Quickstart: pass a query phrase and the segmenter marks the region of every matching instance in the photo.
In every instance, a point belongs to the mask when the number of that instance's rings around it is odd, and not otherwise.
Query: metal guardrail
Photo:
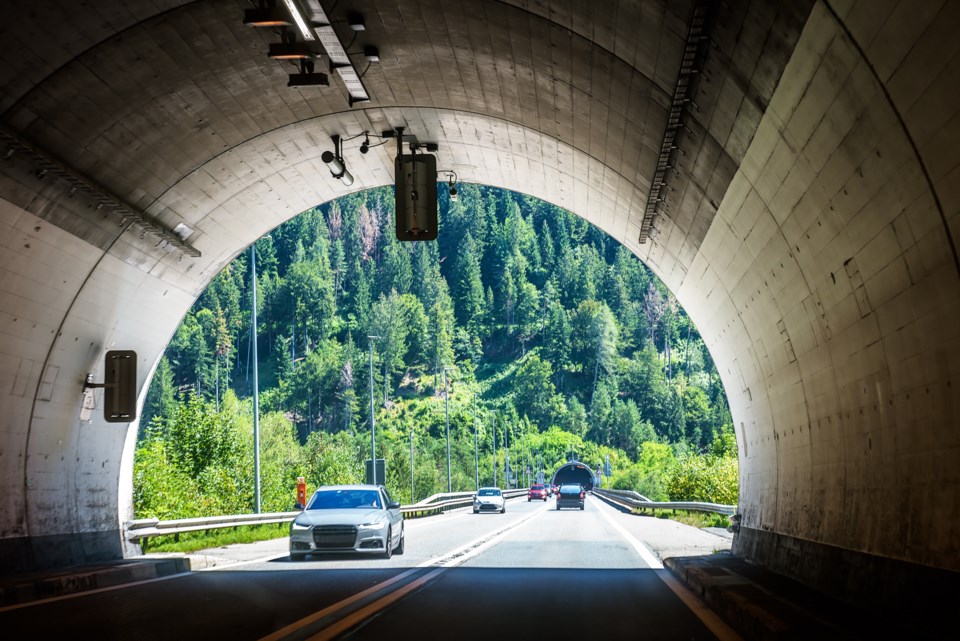
[[[143,519],[129,521],[124,524],[124,536],[128,541],[137,542],[154,537],[176,535],[192,532],[224,528],[291,522],[301,511],[203,517],[171,520]],[[405,517],[414,518],[442,513],[447,510],[471,506],[475,492],[450,493],[436,494],[416,504],[401,506],[400,510]],[[503,491],[504,498],[514,498],[527,495],[527,488]]]
[[[735,515],[737,506],[700,502],[655,502],[635,492],[622,490],[610,490],[594,488],[592,493],[634,509],[648,509],[681,510],[709,512],[730,516]]]

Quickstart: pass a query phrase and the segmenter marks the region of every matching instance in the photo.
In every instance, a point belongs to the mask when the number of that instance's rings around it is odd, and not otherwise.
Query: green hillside
[[[511,457],[512,483],[522,485],[574,458],[595,467],[609,461],[613,473],[603,484],[634,489],[654,499],[736,501],[736,449],[722,385],[699,333],[665,287],[626,249],[587,222],[545,202],[504,190],[462,184],[456,203],[442,196],[440,239],[429,243],[398,243],[393,236],[393,192],[388,187],[351,195],[305,212],[256,242],[261,510],[290,510],[296,478],[303,475],[310,485],[361,481],[371,446],[371,403],[375,413],[377,458],[386,458],[387,486],[401,501],[410,502],[447,489],[447,426],[449,420],[451,488],[462,491],[495,481],[505,487],[506,456]],[[159,364],[146,400],[135,464],[136,516],[176,517],[250,511],[254,505],[251,311],[252,279],[249,250],[236,258],[211,284],[184,319]]]

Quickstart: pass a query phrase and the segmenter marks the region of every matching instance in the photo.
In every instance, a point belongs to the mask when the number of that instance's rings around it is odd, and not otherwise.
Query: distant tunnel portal
[[[584,463],[577,461],[571,461],[558,469],[554,474],[551,481],[553,484],[559,486],[565,483],[578,483],[584,486],[587,491],[592,490],[594,479],[589,467]]]

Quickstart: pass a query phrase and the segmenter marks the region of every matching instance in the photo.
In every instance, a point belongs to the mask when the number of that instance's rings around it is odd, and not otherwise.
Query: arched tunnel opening
[[[132,513],[132,457],[139,425],[107,424],[96,411],[103,397],[84,382],[101,379],[105,350],[134,350],[141,398],[179,321],[220,271],[253,242],[309,206],[393,182],[392,146],[358,145],[364,134],[405,127],[465,184],[488,184],[535,196],[590,220],[650,266],[695,320],[728,393],[741,472],[735,553],[842,599],[906,612],[922,603],[930,571],[955,587],[960,570],[956,371],[960,339],[953,331],[960,295],[957,227],[960,108],[955,89],[960,57],[941,46],[960,23],[955,3],[781,2],[611,3],[609,12],[589,3],[463,2],[477,18],[463,31],[443,11],[424,11],[416,0],[361,4],[367,19],[351,22],[342,3],[317,42],[361,38],[369,65],[362,71],[345,62],[308,90],[289,85],[288,73],[265,57],[276,34],[240,22],[248,3],[219,0],[152,5],[103,0],[93,18],[80,12],[52,22],[70,3],[42,0],[11,8],[0,52],[5,91],[0,92],[0,239],[0,356],[2,360],[0,462],[0,560],[10,568],[54,567],[136,554],[123,535]],[[334,141],[354,183],[323,164]],[[163,53],[144,65],[143,44]],[[118,74],[105,61],[133,60]]]
[[[570,461],[556,470],[553,474],[550,482],[555,485],[559,486],[566,483],[579,484],[589,491],[593,489],[594,485],[595,476],[588,465],[578,461]]]

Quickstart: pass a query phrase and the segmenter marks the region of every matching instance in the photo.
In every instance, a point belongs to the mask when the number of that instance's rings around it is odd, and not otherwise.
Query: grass
[[[635,509],[634,514],[650,514],[655,517],[674,520],[697,528],[716,527],[721,527],[726,528],[729,524],[728,516],[714,513],[694,511],[674,510],[663,510],[657,509],[653,510]]]
[[[188,553],[206,549],[241,543],[250,543],[287,537],[289,532],[289,523],[284,523],[252,526],[244,526],[236,528],[224,528],[165,536],[154,537],[141,541],[144,553],[165,552]]]

